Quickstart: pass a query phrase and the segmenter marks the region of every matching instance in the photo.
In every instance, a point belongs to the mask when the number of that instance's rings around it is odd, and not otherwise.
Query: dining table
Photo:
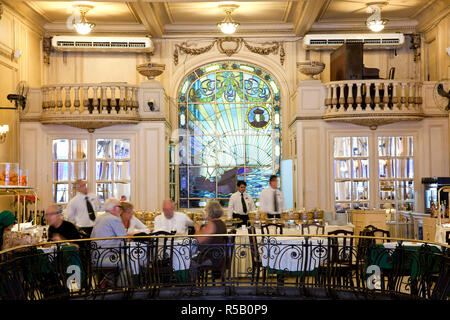
[[[321,258],[319,251],[324,247],[326,248],[328,241],[326,237],[319,237],[314,233],[308,234],[307,232],[302,233],[300,225],[294,225],[291,227],[284,227],[282,235],[275,235],[275,229],[269,226],[269,232],[272,236],[267,240],[259,227],[255,227],[256,238],[263,266],[275,270],[300,271],[304,266],[307,271],[315,270],[319,262],[323,261],[323,252]],[[234,258],[231,267],[233,274],[238,277],[247,277],[252,268],[252,263],[250,245],[247,228],[243,227],[236,230],[236,236]],[[332,231],[339,230],[354,231],[354,224],[347,224],[345,225],[325,225],[324,232],[325,235]],[[300,251],[304,251],[310,258],[312,253],[312,249],[319,259],[312,259],[305,266],[299,257]],[[309,235],[308,242],[308,246],[305,246],[305,240],[304,235]]]

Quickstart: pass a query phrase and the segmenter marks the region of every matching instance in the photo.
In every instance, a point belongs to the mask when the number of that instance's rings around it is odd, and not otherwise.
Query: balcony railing
[[[44,124],[62,124],[90,130],[92,131],[96,129],[116,124],[134,124],[139,122],[139,114],[138,110],[139,106],[137,95],[138,87],[124,83],[103,83],[99,84],[71,84],[47,85],[42,87],[42,107],[41,122]]]
[[[109,297],[126,298],[170,298],[195,296],[238,297],[311,297],[334,299],[448,299],[450,292],[450,251],[448,246],[424,243],[408,244],[400,238],[386,244],[386,238],[345,236],[287,235],[229,235],[214,235],[223,239],[222,244],[200,245],[193,236],[160,236],[154,235],[130,239],[112,238],[77,240],[66,246],[59,242],[50,247],[29,246],[0,252],[0,300],[92,299]]]
[[[414,81],[392,80],[355,80],[353,81],[337,81],[326,84],[327,94],[325,101],[326,110],[323,118],[327,121],[332,121],[347,122],[367,126],[373,129],[380,125],[401,121],[415,121],[423,119],[424,115],[421,105],[422,101],[421,91],[422,82]]]

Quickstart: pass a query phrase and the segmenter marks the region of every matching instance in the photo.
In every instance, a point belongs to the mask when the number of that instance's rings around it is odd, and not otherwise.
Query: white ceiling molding
[[[134,2],[130,2],[129,5],[133,12],[139,19],[144,26],[148,33],[153,37],[162,37],[164,30],[164,24],[159,14],[157,13],[161,13],[161,10],[157,10],[160,12],[155,12],[153,5],[142,0],[137,0]]]
[[[149,34],[145,27],[141,24],[107,24],[101,23],[103,24],[98,24],[92,34],[103,33],[115,34],[120,33],[130,33]],[[67,28],[67,25],[64,21],[59,23],[48,23],[44,25],[45,30],[47,34],[57,34],[55,33],[62,34],[75,34],[74,31]]]
[[[295,35],[299,36],[303,36],[308,33],[311,27],[320,15],[323,14],[324,10],[328,7],[331,0],[315,0],[313,1],[306,1],[298,2],[295,9],[293,18],[294,24],[294,31]]]
[[[436,26],[439,22],[450,14],[450,6],[448,0],[435,0],[431,5],[425,6],[420,11],[414,15],[418,21],[417,32],[427,32]]]
[[[363,32],[367,32],[367,27],[364,21],[346,21],[340,20],[339,22],[333,21],[326,21],[322,20],[321,22],[313,24],[310,29],[310,32],[325,32],[332,33],[351,32],[358,33]],[[388,24],[385,27],[384,31],[408,33],[414,32],[416,29],[419,21],[413,20],[390,20]]]
[[[13,0],[3,0],[4,5],[3,8],[3,12],[7,7],[14,12],[20,19],[20,20],[32,30],[42,35],[45,31],[43,27],[48,21],[39,14],[25,2]]]

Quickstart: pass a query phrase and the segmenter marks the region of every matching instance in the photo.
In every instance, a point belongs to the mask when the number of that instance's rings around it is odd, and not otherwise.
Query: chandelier
[[[89,5],[77,5],[76,8],[78,9],[80,16],[76,16],[74,23],[73,21],[73,26],[78,33],[84,35],[90,33],[93,28],[95,27],[95,23],[91,23],[86,20],[86,14],[89,10],[93,8],[93,6]]]
[[[373,13],[372,15],[367,18],[366,24],[369,29],[374,32],[378,32],[384,29],[384,27],[388,21],[388,19],[381,19],[381,10],[378,4],[374,3],[372,4],[368,4],[368,6],[366,12],[369,13]],[[381,3],[379,4],[383,4],[385,3]]]
[[[239,5],[233,4],[228,4],[226,5],[219,5],[219,8],[222,8],[226,14],[226,15],[225,19],[221,22],[217,23],[218,28],[224,33],[227,34],[232,34],[236,31],[240,24],[240,23],[236,22],[232,19],[231,14],[233,11],[239,7]]]

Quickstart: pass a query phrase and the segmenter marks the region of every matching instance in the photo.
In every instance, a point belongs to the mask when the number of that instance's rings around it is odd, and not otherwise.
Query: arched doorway
[[[171,167],[172,172],[177,172],[178,179],[170,195],[176,195],[180,208],[196,208],[204,206],[208,200],[218,200],[224,206],[228,206],[228,199],[235,190],[237,180],[245,180],[247,184],[247,191],[257,202],[260,192],[267,186],[269,175],[279,173],[281,150],[281,95],[278,83],[268,71],[258,66],[236,61],[222,61],[197,68],[185,76],[179,88],[177,97],[178,109],[178,126],[176,158]]]

